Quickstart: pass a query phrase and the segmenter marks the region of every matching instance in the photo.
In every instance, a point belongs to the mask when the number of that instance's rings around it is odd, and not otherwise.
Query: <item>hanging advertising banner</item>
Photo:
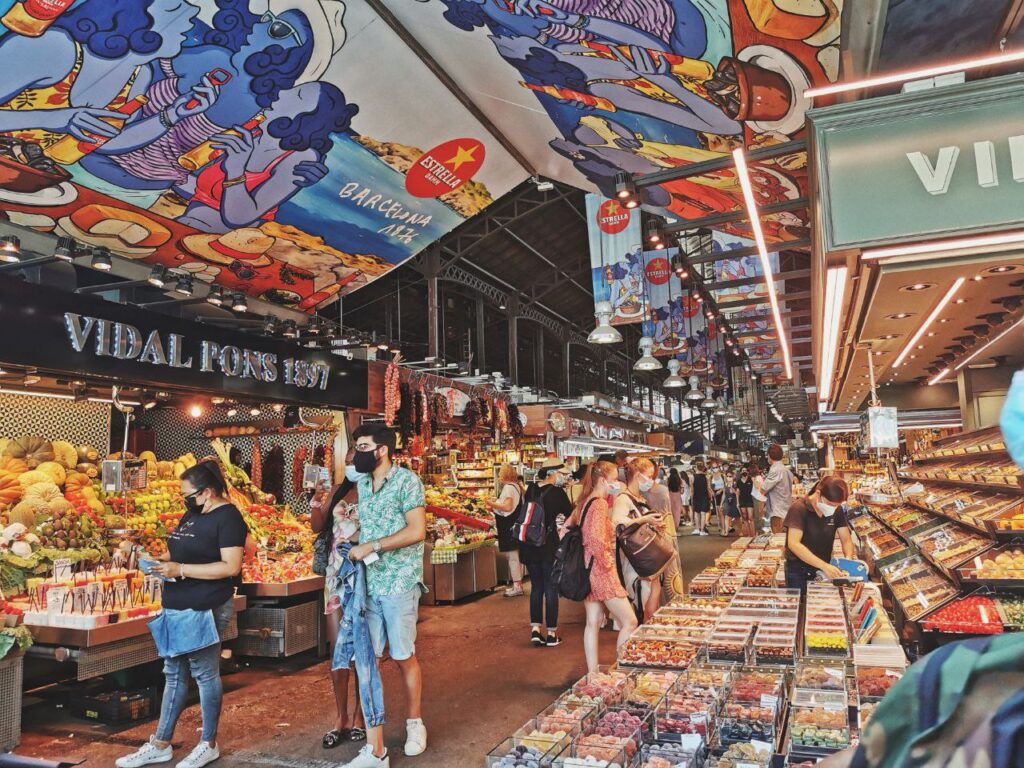
[[[644,301],[643,296],[645,277],[639,209],[625,209],[618,202],[595,194],[588,194],[586,198],[589,243],[591,258],[593,288],[595,302],[610,302],[614,312],[611,321],[612,325],[635,323],[643,320]]]

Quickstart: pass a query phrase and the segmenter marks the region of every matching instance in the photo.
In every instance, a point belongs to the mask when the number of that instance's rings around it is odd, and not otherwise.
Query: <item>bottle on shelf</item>
[[[107,142],[109,138],[89,133],[94,142],[83,141],[71,135],[66,135],[54,144],[44,150],[44,153],[56,162],[65,165],[73,164]],[[99,118],[105,122],[120,129],[134,113],[143,107],[149,100],[145,95],[138,95],[113,111],[123,114],[124,118]]]
[[[23,0],[17,2],[0,18],[0,22],[11,31],[24,36],[35,37],[42,35],[57,18],[71,6],[74,0]]]
[[[177,162],[181,167],[190,172],[198,170],[219,156],[222,152],[212,146],[217,143],[215,139],[209,139],[180,156]],[[241,128],[251,131],[265,121],[266,116],[260,113],[244,123]],[[228,129],[223,133],[238,135],[238,132],[233,129]]]

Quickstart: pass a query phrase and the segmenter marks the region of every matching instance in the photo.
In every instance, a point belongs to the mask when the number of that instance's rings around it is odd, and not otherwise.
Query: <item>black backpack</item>
[[[577,602],[585,600],[591,591],[590,576],[593,559],[587,565],[582,530],[592,500],[583,510],[579,526],[569,527],[556,552],[552,574],[552,578],[558,589],[560,596]]]
[[[535,547],[542,547],[546,544],[547,532],[546,513],[542,502],[546,489],[540,489],[535,486],[531,486],[521,500],[517,515],[517,518],[512,530],[514,539],[520,544]]]

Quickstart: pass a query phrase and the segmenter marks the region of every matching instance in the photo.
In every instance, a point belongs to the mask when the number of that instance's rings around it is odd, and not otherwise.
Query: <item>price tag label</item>
[[[775,709],[778,702],[778,697],[773,695],[763,694],[762,693],[760,701],[760,707],[767,709]]]
[[[91,609],[93,609],[100,604],[102,597],[102,585],[96,581],[92,581],[85,587],[86,591],[86,598]]]
[[[66,597],[67,591],[65,587],[50,587],[46,594],[46,606],[48,614],[59,614],[64,612],[64,602]]]
[[[257,552],[257,561],[262,565],[267,564],[268,560],[268,552],[264,549],[260,548]]]
[[[990,623],[989,613],[984,605],[979,605],[979,612],[981,619],[984,624]]]
[[[770,755],[773,749],[773,745],[767,742],[756,740],[751,740],[751,745],[759,752],[766,752]]]
[[[128,585],[126,579],[118,579],[113,582],[115,603],[124,606],[128,605],[129,593]]]
[[[924,594],[918,591],[916,596],[922,607],[926,609],[930,607],[930,602]]]
[[[72,613],[88,613],[88,587],[84,586],[73,587],[72,592]]]
[[[758,763],[746,762],[735,762],[735,768],[760,768],[760,765]]]
[[[73,564],[71,560],[66,558],[53,560],[53,566],[54,580],[59,582],[73,579]]]

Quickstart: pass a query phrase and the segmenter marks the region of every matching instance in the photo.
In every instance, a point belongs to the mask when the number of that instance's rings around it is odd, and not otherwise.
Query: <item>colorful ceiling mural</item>
[[[737,146],[760,147],[802,136],[808,103],[802,93],[808,86],[833,81],[838,71],[841,4],[838,0],[416,0],[384,0],[388,7],[543,174],[612,196],[615,170],[643,174],[720,158]],[[691,220],[742,208],[740,188],[731,168],[703,176],[677,180],[645,190],[644,204],[673,218]],[[806,154],[798,153],[756,167],[754,184],[762,204],[794,200],[806,196]],[[802,239],[808,234],[805,211],[766,215],[766,236],[773,242]],[[751,234],[743,224],[729,224],[723,231],[742,236]],[[537,137],[547,137],[547,146],[539,145]]]
[[[86,245],[103,246],[124,257],[180,269],[258,298],[310,311],[385,274],[525,179],[527,174],[363,0],[0,0],[0,69],[0,209],[9,221],[71,237]]]

